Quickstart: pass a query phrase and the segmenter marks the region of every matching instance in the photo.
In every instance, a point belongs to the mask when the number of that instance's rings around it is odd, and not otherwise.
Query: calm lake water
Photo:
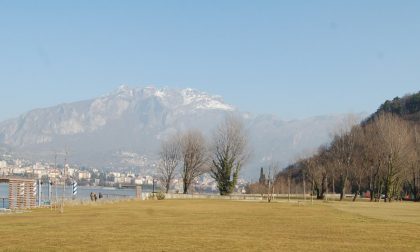
[[[90,200],[90,193],[93,192],[97,194],[102,193],[105,199],[133,198],[136,196],[136,189],[122,189],[102,187],[78,187],[78,193],[76,199],[81,200]],[[2,183],[0,186],[0,208],[8,208],[8,188],[7,184]],[[61,199],[63,190],[63,186],[52,186],[52,201],[55,201],[55,197]],[[42,186],[42,200],[43,202],[48,200],[48,186]],[[72,199],[72,190],[71,186],[66,186],[65,195],[65,199]],[[143,192],[147,192],[151,190],[146,190],[143,190]]]

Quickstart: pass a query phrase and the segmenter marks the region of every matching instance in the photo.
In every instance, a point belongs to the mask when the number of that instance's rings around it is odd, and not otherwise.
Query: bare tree
[[[350,178],[355,188],[354,193],[353,201],[356,201],[357,197],[361,193],[362,183],[368,172],[370,167],[371,167],[369,146],[370,148],[369,140],[366,136],[364,129],[359,126],[357,126],[352,129],[355,135],[355,154],[353,160],[354,165],[350,171]]]
[[[268,179],[267,177],[268,183],[267,188],[268,200],[269,204],[274,198],[274,194],[276,183],[276,175],[278,174],[279,168],[280,167],[278,162],[274,162],[274,161],[270,164],[269,168]]]
[[[372,123],[364,126],[364,138],[357,141],[363,141],[363,153],[365,162],[368,162],[367,166],[368,166],[367,174],[368,182],[368,186],[370,193],[371,201],[379,201],[383,190],[383,180],[382,180],[384,172],[384,160],[386,159],[386,155],[383,150],[384,146],[382,145],[380,133],[378,132],[376,123],[372,121]]]
[[[413,136],[414,141],[415,151],[413,159],[411,163],[411,179],[408,180],[408,184],[410,188],[410,190],[413,195],[415,201],[419,201],[420,199],[420,181],[419,183],[420,175],[420,159],[419,161],[420,155],[420,135],[417,124],[413,128]]]
[[[201,132],[193,130],[190,130],[182,135],[180,140],[183,165],[181,172],[181,174],[183,181],[183,193],[187,194],[192,183],[195,179],[203,174],[207,171],[208,152],[206,144],[206,141]]]
[[[385,158],[383,168],[384,168],[383,179],[384,184],[385,200],[391,201],[395,198],[399,197],[405,177],[408,173],[409,163],[413,154],[414,150],[413,146],[414,142],[410,131],[409,124],[396,116],[389,114],[381,114],[375,121],[376,129],[379,135],[379,143],[381,147],[382,155]]]
[[[302,175],[304,179],[310,181],[311,185],[311,194],[310,192],[311,198],[311,203],[313,200],[313,195],[317,187],[317,179],[319,174],[316,163],[314,156],[314,157],[306,158],[299,161],[301,163],[302,167]],[[306,193],[306,181],[304,181],[305,185],[305,192],[303,193]],[[304,198],[306,197],[305,195]]]
[[[320,147],[318,156],[316,161],[318,165],[318,169],[320,170],[320,187],[318,191],[317,199],[321,199],[325,200],[326,199],[326,195],[328,192],[328,174],[331,161],[331,153],[328,146],[326,145]]]
[[[169,192],[171,184],[175,176],[175,172],[180,162],[181,156],[181,150],[179,140],[176,136],[171,136],[167,141],[162,142],[161,147],[159,154],[160,158],[160,162],[157,168],[157,174],[158,178],[167,194]]]
[[[265,184],[261,184],[260,182],[256,182],[254,183],[248,184],[246,188],[247,194],[260,194],[262,198],[265,195],[263,194],[267,192],[267,185]]]
[[[239,173],[248,156],[247,147],[247,138],[243,124],[238,118],[229,115],[218,127],[214,134],[214,142],[212,148],[212,164],[210,172],[211,176],[216,180],[220,194],[223,195],[228,195],[232,193],[236,185]]]
[[[332,154],[336,162],[337,168],[336,170],[338,174],[339,178],[339,184],[340,200],[344,200],[343,199],[345,195],[345,191],[348,186],[348,182],[350,174],[350,169],[352,168],[354,161],[356,133],[353,127],[355,125],[356,119],[351,115],[344,123],[343,127],[340,128],[333,141],[331,146]]]
[[[329,179],[332,178],[332,187],[334,192],[334,179],[337,175],[339,193],[341,201],[350,186],[354,195],[354,202],[363,190],[369,190],[371,194],[371,201],[378,201],[382,198],[389,202],[395,199],[400,199],[410,193],[418,200],[420,196],[419,188],[420,164],[419,158],[420,154],[420,138],[415,125],[393,114],[378,114],[360,125],[341,129],[332,142],[330,146],[321,147],[316,154],[309,158],[303,159],[291,166],[289,170],[298,168],[303,179],[304,192],[306,188],[305,180],[312,183],[312,193],[317,192],[317,199],[323,199],[326,191],[328,195]],[[286,177],[285,171],[281,175]]]
[[[306,174],[309,178],[312,184],[312,189],[313,187],[312,193],[316,192],[317,199],[325,199],[325,195],[327,191],[328,184],[327,177],[329,157],[329,152],[327,146],[321,146],[319,149],[317,154],[310,158],[303,161],[303,164],[306,168]]]

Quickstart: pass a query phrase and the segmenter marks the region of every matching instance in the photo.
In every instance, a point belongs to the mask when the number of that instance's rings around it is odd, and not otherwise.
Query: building
[[[76,172],[76,169],[72,168],[66,168],[67,171],[67,175],[71,176],[72,178]]]
[[[51,169],[53,170],[49,170],[48,175],[49,178],[56,178],[60,177],[61,173],[58,169]]]
[[[125,178],[123,177],[114,177],[114,181],[113,182],[118,184],[122,184],[125,183]]]
[[[140,177],[139,177],[135,179],[134,182],[136,185],[143,185],[143,179]]]
[[[26,169],[25,168],[15,167],[11,169],[11,173],[15,175],[22,175],[26,173]]]
[[[9,174],[9,169],[7,168],[0,168],[0,176],[8,176]]]
[[[116,178],[117,178],[121,177],[121,173],[117,172],[111,172],[110,175]]]
[[[40,168],[36,168],[38,169],[32,169],[32,172],[33,176],[39,178],[37,179],[43,178],[41,177],[45,175],[45,177],[48,173],[46,169]]]
[[[77,176],[79,180],[90,180],[91,176],[91,173],[87,171],[79,171],[78,174],[78,176]]]
[[[7,168],[7,162],[5,161],[0,161],[0,168]]]
[[[133,178],[131,177],[125,177],[124,180],[124,182],[122,183],[127,184],[131,184],[133,180]]]

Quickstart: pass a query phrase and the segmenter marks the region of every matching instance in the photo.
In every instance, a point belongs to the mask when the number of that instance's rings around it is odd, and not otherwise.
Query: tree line
[[[353,194],[354,201],[363,193],[373,201],[378,201],[382,199],[389,202],[398,199],[420,200],[420,92],[399,98],[397,97],[382,104],[377,111],[361,123],[356,125],[350,121],[338,130],[330,143],[319,148],[314,155],[299,160],[286,168],[270,179],[265,179],[262,169],[260,175],[260,181],[249,185],[247,189],[247,193],[258,193],[265,194],[274,190],[268,185],[271,183],[276,193],[303,194],[310,192],[319,199],[324,199],[328,193],[339,193],[341,201],[348,194]]]
[[[159,163],[156,170],[156,173],[164,192],[168,193],[175,178],[181,177],[183,185],[183,193],[188,194],[194,181],[200,176],[204,174],[209,174],[216,181],[218,189],[221,195],[229,195],[234,191],[241,169],[246,161],[248,156],[248,141],[244,126],[240,119],[232,115],[228,115],[218,126],[213,132],[211,141],[207,140],[201,131],[197,130],[189,130],[185,132],[175,134],[170,136],[162,142],[159,152]]]
[[[373,201],[378,201],[382,199],[389,202],[402,199],[420,200],[420,131],[416,122],[408,121],[393,113],[382,112],[377,114],[359,125],[353,126],[348,129],[344,128],[336,133],[329,145],[321,146],[313,156],[301,159],[277,175],[276,181],[293,180],[295,184],[306,184],[310,185],[309,191],[316,195],[318,199],[324,199],[328,193],[340,193],[340,201],[348,194],[352,193],[354,202],[363,191]]]

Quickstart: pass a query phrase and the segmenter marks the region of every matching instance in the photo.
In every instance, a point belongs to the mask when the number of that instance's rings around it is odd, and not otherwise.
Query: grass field
[[[312,206],[309,202],[302,206],[294,203],[271,203],[209,200],[167,200],[165,201],[137,201],[81,206],[68,207],[64,214],[46,209],[36,210],[30,213],[7,215],[0,215],[0,251],[420,251],[420,204],[408,203],[317,203]]]

